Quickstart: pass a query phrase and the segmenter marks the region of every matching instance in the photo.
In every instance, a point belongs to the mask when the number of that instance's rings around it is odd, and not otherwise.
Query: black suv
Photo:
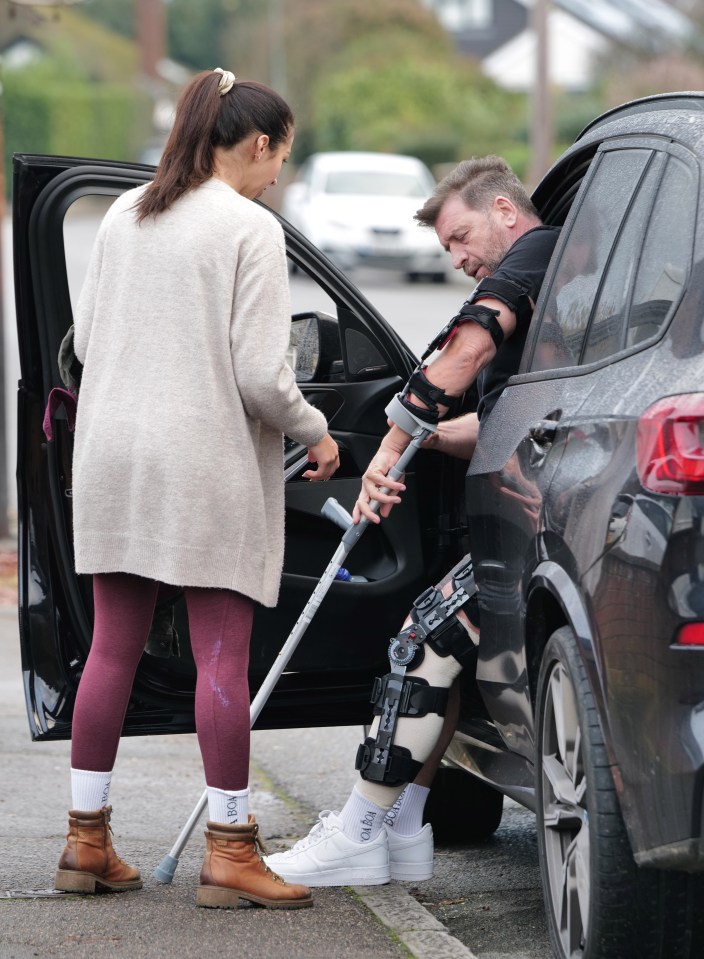
[[[258,722],[268,727],[367,723],[371,677],[387,672],[386,650],[412,600],[471,548],[481,595],[481,640],[477,677],[464,676],[462,717],[447,759],[452,773],[436,791],[438,802],[462,801],[475,838],[497,828],[504,794],[535,810],[547,913],[555,954],[563,959],[669,959],[704,956],[704,418],[704,223],[700,182],[704,163],[704,93],[662,95],[624,105],[595,120],[544,177],[533,196],[544,222],[562,226],[518,375],[512,379],[485,424],[471,466],[424,451],[413,462],[404,503],[355,547],[354,570],[367,581],[334,583]],[[36,740],[70,737],[72,705],[91,636],[91,584],[74,574],[71,547],[71,433],[59,421],[54,442],[44,442],[42,419],[49,390],[58,384],[56,357],[79,283],[71,271],[90,246],[91,217],[122,191],[149,178],[151,168],[100,161],[19,155],[14,160],[15,266],[20,352],[18,475],[21,640],[29,722]],[[252,690],[259,686],[338,544],[341,533],[320,514],[328,493],[351,509],[363,471],[386,428],[384,408],[417,363],[398,335],[338,270],[284,222],[291,264],[312,278],[310,308],[295,318],[301,349],[300,382],[310,401],[324,411],[343,453],[340,471],[326,487],[299,480],[306,451],[287,444],[287,549],[280,605],[257,613],[251,670]],[[181,601],[175,605],[179,647],[145,651],[125,725],[126,735],[193,731],[194,668]]]

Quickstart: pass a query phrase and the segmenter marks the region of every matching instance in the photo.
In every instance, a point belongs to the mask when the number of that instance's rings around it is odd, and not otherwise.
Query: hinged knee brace
[[[423,678],[406,676],[406,668],[418,668],[423,659],[423,643],[427,642],[436,654],[443,657],[451,655],[463,666],[476,663],[476,646],[456,617],[456,611],[477,601],[471,562],[453,573],[453,592],[447,598],[435,587],[429,588],[414,602],[411,617],[412,621],[390,642],[389,655],[392,671],[382,678],[376,678],[371,700],[380,723],[375,738],[367,738],[359,748],[355,765],[364,779],[394,786],[414,780],[423,764],[414,759],[409,749],[395,745],[393,741],[398,720],[402,716],[421,718],[431,712],[444,717],[449,694],[448,687],[432,687]]]

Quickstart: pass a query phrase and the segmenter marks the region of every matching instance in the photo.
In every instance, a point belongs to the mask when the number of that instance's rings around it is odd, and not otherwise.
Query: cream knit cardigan
[[[320,441],[328,430],[324,416],[306,402],[286,361],[290,324],[290,304],[283,231],[271,214],[214,178],[180,198],[168,211],[137,225],[133,208],[144,187],[129,191],[116,200],[101,225],[75,315],[75,352],[84,367],[78,407],[73,463],[75,561],[77,573],[128,572],[170,584],[233,589],[271,607],[277,602],[283,560],[284,532],[283,433],[308,447]]]

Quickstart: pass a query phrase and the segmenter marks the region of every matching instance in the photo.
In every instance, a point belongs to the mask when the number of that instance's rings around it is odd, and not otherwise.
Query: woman
[[[108,795],[117,748],[135,674],[146,641],[160,583],[184,588],[196,674],[195,719],[208,792],[207,849],[196,900],[202,906],[237,906],[239,897],[270,907],[291,908],[313,905],[306,886],[289,885],[266,868],[258,852],[257,824],[248,811],[249,724],[248,651],[255,601],[272,607],[277,601],[283,558],[283,433],[308,447],[312,468],[302,475],[316,482],[330,478],[340,461],[323,415],[306,402],[285,359],[289,339],[290,307],[283,231],[270,212],[251,202],[274,183],[291,151],[294,121],[290,108],[273,90],[219,69],[195,76],[180,98],[172,131],[153,183],[126,193],[114,203],[102,223],[75,316],[75,352],[84,365],[74,445],[74,542],[77,573],[93,574],[95,615],[93,641],[76,697],[71,750],[72,804],[68,840],[56,877],[56,888],[87,892],[141,888],[140,874],[117,857],[110,844]]]

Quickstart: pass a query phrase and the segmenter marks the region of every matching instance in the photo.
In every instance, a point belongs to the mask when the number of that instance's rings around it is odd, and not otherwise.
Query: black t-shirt
[[[495,271],[491,274],[491,278],[511,280],[520,286],[535,304],[559,233],[558,227],[540,226],[530,230],[517,239],[506,254]],[[480,373],[477,380],[479,394],[478,415],[480,420],[488,415],[504,388],[508,379],[518,371],[532,315],[527,312],[517,317],[517,327],[511,336],[502,343],[494,358]]]

